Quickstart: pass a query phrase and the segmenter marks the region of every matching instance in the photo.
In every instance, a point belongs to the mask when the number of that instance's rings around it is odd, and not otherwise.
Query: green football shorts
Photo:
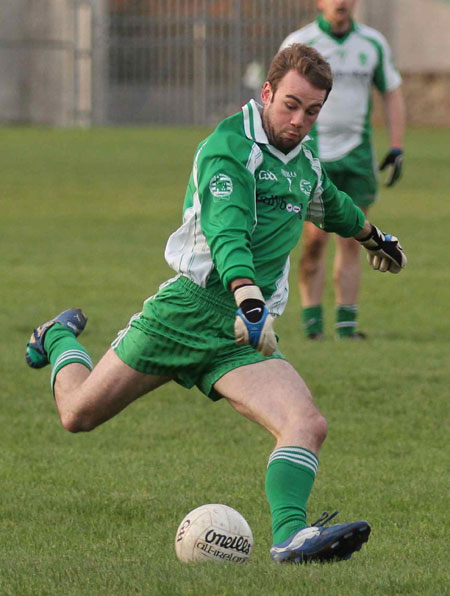
[[[120,359],[134,369],[144,373],[171,377],[182,386],[190,388],[195,385],[206,395],[215,401],[223,397],[213,389],[213,384],[228,372],[238,367],[274,358],[285,358],[278,350],[269,359],[249,346],[239,346],[235,345],[234,326],[236,308],[231,293],[229,301],[199,286],[185,277],[181,276],[168,281],[160,287],[158,293],[145,301],[142,312],[132,317],[127,327],[119,333],[112,346]]]
[[[377,199],[378,175],[378,167],[374,151],[370,142],[365,141],[343,158],[339,160],[327,162],[322,162],[329,177],[339,190],[343,191],[349,195],[357,206],[362,207],[368,207],[374,203]]]

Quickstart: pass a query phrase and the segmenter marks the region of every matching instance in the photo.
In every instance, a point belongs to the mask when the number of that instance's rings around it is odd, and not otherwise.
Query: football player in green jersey
[[[274,60],[262,91],[262,107],[252,100],[238,113],[224,120],[198,148],[185,197],[182,226],[169,237],[165,257],[178,275],[161,285],[158,293],[145,301],[142,312],[133,316],[95,368],[85,347],[76,339],[86,326],[86,316],[78,309],[69,309],[35,329],[27,345],[26,360],[33,369],[51,364],[51,382],[62,425],[71,432],[89,431],[112,417],[140,396],[172,380],[188,388],[195,385],[213,401],[225,397],[238,412],[266,428],[276,440],[266,473],[266,491],[271,511],[273,532],[272,560],[296,562],[348,559],[369,538],[370,526],[366,520],[324,527],[334,514],[307,525],[306,505],[318,469],[318,453],[328,427],[303,380],[278,350],[272,323],[286,305],[289,253],[298,241],[306,218],[328,231],[354,237],[366,247],[372,268],[397,274],[407,262],[398,240],[379,231],[345,193],[333,186],[308,144],[307,135],[326,100],[333,82],[329,66],[314,49],[299,44],[280,53]]]
[[[302,43],[315,47],[330,64],[334,77],[333,90],[312,131],[320,159],[334,184],[351,196],[355,203],[367,214],[369,207],[376,201],[378,179],[375,156],[371,141],[372,133],[370,121],[372,104],[372,91],[373,85],[380,91],[386,113],[391,147],[379,169],[388,169],[387,186],[392,186],[401,176],[404,123],[404,109],[401,88],[401,78],[393,63],[389,47],[384,37],[377,30],[352,20],[357,0],[317,0],[321,14],[315,21],[289,35],[282,44],[281,49],[293,43]],[[303,251],[299,267],[299,285],[302,301],[302,320],[305,337],[312,339],[322,339],[324,330],[322,301],[326,275],[325,257],[329,234],[307,222],[303,235]],[[336,308],[336,334],[337,338],[364,339],[365,335],[357,330],[357,305],[361,274],[360,247],[354,239],[336,236],[336,251],[334,265],[334,277]]]

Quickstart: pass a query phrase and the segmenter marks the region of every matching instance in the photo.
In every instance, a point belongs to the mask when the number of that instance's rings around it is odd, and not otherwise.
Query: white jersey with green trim
[[[353,22],[350,31],[341,37],[331,34],[331,25],[320,16],[317,20],[289,35],[283,42],[280,50],[294,43],[301,43],[314,47],[330,64],[334,80],[332,90],[320,114],[314,129],[311,134],[315,136],[318,146],[319,157],[323,161],[333,161],[344,157],[363,142],[370,138],[371,132],[372,84],[382,93],[396,89],[402,82],[400,74],[394,66],[390,49],[386,40],[380,32],[363,24]]]
[[[347,195],[337,189],[329,179],[309,146],[307,138],[286,154],[271,145],[264,130],[259,106],[252,100],[238,113],[222,121],[211,135],[198,146],[185,196],[182,226],[169,237],[165,254],[168,264],[178,273],[187,277],[197,284],[232,302],[234,298],[229,290],[230,281],[237,278],[250,278],[261,288],[271,313],[278,316],[283,311],[288,295],[289,254],[299,240],[305,219],[309,219],[327,231],[336,232],[343,236],[354,236],[363,228],[364,215]]]

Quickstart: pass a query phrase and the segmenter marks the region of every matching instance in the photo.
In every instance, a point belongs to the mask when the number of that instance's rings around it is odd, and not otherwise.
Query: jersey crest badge
[[[305,195],[309,197],[312,189],[312,183],[305,179],[302,179],[300,182],[300,189]]]
[[[364,66],[366,65],[368,60],[368,56],[366,53],[362,52],[360,52],[358,56],[359,60],[361,65]]]
[[[213,176],[210,181],[209,186],[210,191],[212,195],[218,199],[226,199],[232,194],[233,190],[233,184],[231,178],[225,174],[220,173]]]

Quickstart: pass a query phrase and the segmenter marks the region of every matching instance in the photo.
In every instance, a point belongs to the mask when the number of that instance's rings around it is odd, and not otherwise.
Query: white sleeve
[[[401,85],[402,79],[400,74],[395,65],[390,47],[385,37],[378,31],[372,28],[366,26],[362,26],[362,31],[368,35],[378,47],[381,55],[381,61],[376,70],[374,80],[375,85],[380,92],[392,91]]]

